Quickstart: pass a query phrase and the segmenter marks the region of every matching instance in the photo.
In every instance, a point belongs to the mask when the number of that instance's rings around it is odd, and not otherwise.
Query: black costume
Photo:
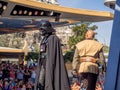
[[[67,73],[66,68],[65,66],[63,57],[61,49],[61,44],[59,38],[54,34],[53,34],[55,31],[52,27],[49,21],[42,20],[44,21],[41,21],[40,27],[41,33],[44,37],[41,42],[40,49],[40,56],[38,70],[39,68],[38,73],[39,74],[37,79],[38,83],[39,90],[70,90],[70,87]],[[39,77],[39,81],[38,79]]]

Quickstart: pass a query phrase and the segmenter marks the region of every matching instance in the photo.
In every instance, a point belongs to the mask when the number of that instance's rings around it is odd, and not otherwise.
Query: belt
[[[83,57],[85,58],[81,58],[80,61],[81,62],[90,62],[97,63],[97,59],[90,57]]]

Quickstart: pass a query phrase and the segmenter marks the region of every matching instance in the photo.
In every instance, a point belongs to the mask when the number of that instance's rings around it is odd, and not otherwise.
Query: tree
[[[109,51],[109,47],[105,45],[103,48],[104,53],[108,53]]]
[[[86,31],[90,29],[95,30],[98,28],[96,25],[90,26],[91,23],[82,23],[82,24],[72,27],[72,30],[74,34],[72,34],[74,35],[70,37],[68,43],[68,44],[70,48],[70,50],[66,52],[66,54],[64,56],[65,61],[67,62],[68,61],[72,62],[73,57],[75,48],[75,45],[79,42],[85,39],[85,33],[88,32]],[[96,32],[96,34],[97,34],[97,33]]]
[[[39,57],[39,52],[30,52],[25,56],[25,60],[28,61],[31,59],[34,61],[35,59],[37,61]]]
[[[72,50],[67,51],[64,56],[65,63],[66,62],[72,62],[74,53],[74,49],[70,49]]]
[[[76,45],[75,44],[85,39],[85,37],[84,37],[86,32],[87,32],[88,29],[96,30],[98,27],[96,25],[90,26],[90,23],[83,23],[77,26],[72,27],[72,30],[74,34],[72,34],[74,35],[70,37],[68,43],[69,47],[72,48]]]

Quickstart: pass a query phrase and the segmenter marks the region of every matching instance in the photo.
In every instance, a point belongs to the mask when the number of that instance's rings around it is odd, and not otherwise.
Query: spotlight
[[[28,14],[30,17],[32,14],[31,10]]]
[[[25,9],[24,14],[27,14],[27,10],[26,11]]]
[[[14,15],[18,13],[17,12],[15,9],[13,12]]]
[[[0,0],[0,16],[7,7],[8,2],[5,1],[7,0]]]
[[[43,15],[45,13],[42,11],[41,10],[40,15]]]
[[[3,9],[4,11],[7,7],[5,4],[3,7]]]
[[[18,14],[22,14],[22,10],[21,9],[18,13]]]
[[[34,15],[38,15],[38,11],[35,11]]]
[[[50,11],[49,15],[52,16],[53,15],[53,11]]]

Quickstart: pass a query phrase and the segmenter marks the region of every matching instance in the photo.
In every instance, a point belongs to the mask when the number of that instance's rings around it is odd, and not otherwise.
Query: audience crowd
[[[25,65],[21,64],[19,65],[7,62],[1,62],[0,65],[1,69],[0,67],[0,90],[34,90],[34,89],[36,74],[37,65],[33,63],[34,64],[27,64]],[[74,79],[71,84],[72,88],[72,90],[86,90],[85,88],[87,83],[83,84],[82,82],[81,84],[76,81],[75,83]],[[98,79],[96,86],[96,90],[103,90],[104,86],[103,88],[104,84],[103,86],[104,82],[104,75],[100,73]]]
[[[1,66],[0,71],[0,90],[34,90],[35,81],[36,75],[36,68],[37,68],[35,64],[31,64],[30,66],[24,65],[23,64],[19,65],[14,64],[7,62],[3,62],[1,63],[0,64],[0,68]]]

